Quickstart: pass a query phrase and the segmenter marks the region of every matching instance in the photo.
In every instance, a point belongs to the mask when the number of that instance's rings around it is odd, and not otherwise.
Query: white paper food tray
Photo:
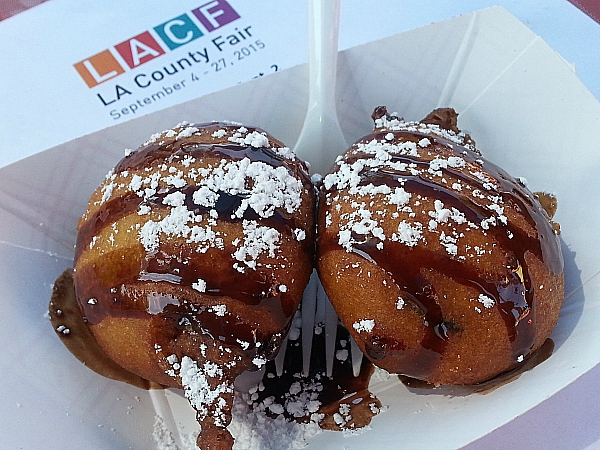
[[[348,143],[372,130],[370,115],[374,106],[385,105],[409,119],[420,119],[437,106],[451,106],[459,112],[459,126],[473,137],[486,157],[516,176],[526,177],[532,190],[550,190],[560,199],[556,219],[561,225],[565,263],[566,297],[558,326],[552,336],[557,349],[551,358],[515,381],[486,395],[414,394],[397,381],[380,382],[374,389],[388,410],[375,418],[366,433],[345,439],[340,433],[324,432],[309,440],[309,449],[456,448],[465,445],[518,416],[565,387],[600,361],[600,350],[589,344],[600,341],[600,259],[596,252],[600,230],[600,185],[597,174],[600,167],[600,106],[559,55],[502,8],[491,8],[350,49],[339,54],[338,112]],[[88,135],[0,169],[0,339],[4,341],[0,383],[1,447],[31,449],[87,448],[102,449],[148,449],[156,446],[152,436],[155,411],[148,392],[98,376],[78,362],[62,345],[44,316],[54,279],[72,263],[77,222],[91,193],[128,148],[135,148],[152,134],[186,120],[196,122],[226,119],[262,127],[292,147],[301,129],[307,101],[308,67],[299,66]]]

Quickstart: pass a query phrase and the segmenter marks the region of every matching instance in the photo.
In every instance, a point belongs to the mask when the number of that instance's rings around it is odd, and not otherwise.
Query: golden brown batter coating
[[[339,316],[367,357],[383,369],[436,384],[475,384],[516,367],[543,344],[556,324],[563,299],[563,264],[559,241],[548,216],[534,195],[517,180],[481,156],[470,137],[459,132],[456,123],[457,114],[451,109],[436,110],[421,122],[407,122],[387,114],[384,106],[374,111],[375,131],[354,144],[336,163],[330,174],[324,178],[319,210],[318,267],[320,279]]]
[[[184,123],[153,137],[144,145],[121,160],[92,195],[86,212],[79,222],[74,281],[78,302],[93,336],[109,357],[128,370],[144,378],[163,385],[184,388],[203,428],[197,444],[203,449],[230,448],[233,440],[225,428],[229,422],[234,378],[247,369],[261,366],[276,353],[299,303],[313,267],[315,193],[306,168],[283,144],[259,129],[243,127],[239,124],[215,123],[196,125]]]

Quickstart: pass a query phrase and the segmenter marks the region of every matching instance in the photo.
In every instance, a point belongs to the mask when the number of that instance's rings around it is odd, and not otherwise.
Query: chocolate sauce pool
[[[369,391],[369,385],[376,367],[364,357],[359,376],[354,377],[350,358],[335,358],[332,378],[326,377],[325,334],[314,334],[310,370],[308,377],[302,377],[302,363],[301,334],[296,341],[288,341],[283,374],[278,377],[273,360],[267,363],[265,373],[259,386],[252,390],[247,404],[252,408],[260,408],[265,400],[280,406],[286,418],[300,422],[309,422],[310,414],[295,416],[285,405],[307,391],[315,392],[318,403],[312,412],[322,415],[319,424],[321,428],[335,431],[352,430],[366,426],[383,409],[382,402]],[[162,389],[163,386],[148,381],[126,370],[110,359],[96,342],[83,320],[75,298],[72,269],[67,269],[55,281],[49,307],[49,313],[52,326],[63,343],[74,356],[91,370],[105,377],[130,384],[143,389]],[[485,394],[515,379],[549,357],[554,347],[552,340],[548,339],[542,347],[516,369],[477,385],[457,387],[463,393]],[[425,388],[429,392],[439,388],[409,377],[399,376],[400,381],[415,393]],[[335,353],[349,350],[349,333],[339,325]],[[270,413],[274,417],[278,414]]]
[[[381,409],[381,402],[367,389],[374,370],[374,365],[364,358],[359,377],[354,377],[350,358],[335,359],[332,379],[326,376],[325,349],[325,334],[314,334],[311,368],[308,377],[302,377],[302,362],[301,337],[295,341],[288,342],[283,375],[277,376],[274,361],[268,362],[260,387],[253,390],[256,394],[249,403],[250,408],[257,408],[268,398],[272,404],[280,404],[286,418],[300,422],[307,422],[311,416],[299,416],[291,414],[285,406],[292,396],[303,393],[297,390],[297,386],[317,392],[315,399],[319,402],[313,412],[322,415],[320,426],[324,429],[334,430],[357,429],[366,426]],[[49,306],[49,312],[52,325],[63,343],[76,358],[93,371],[108,378],[130,384],[143,389],[159,389],[163,387],[132,374],[111,360],[97,343],[88,329],[78,308],[74,290],[72,269],[67,269],[55,282]],[[349,334],[341,325],[338,329],[336,352],[349,349]],[[352,419],[342,422],[337,417],[344,417],[339,411]]]

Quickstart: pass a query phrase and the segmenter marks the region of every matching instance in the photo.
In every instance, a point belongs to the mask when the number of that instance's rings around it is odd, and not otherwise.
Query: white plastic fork
[[[307,114],[301,132],[294,148],[295,153],[301,158],[310,162],[312,174],[325,174],[330,168],[335,156],[347,150],[347,144],[338,122],[335,100],[335,91],[337,68],[338,38],[340,11],[340,0],[309,0],[309,94]],[[309,375],[313,338],[316,324],[324,323],[326,363],[326,375],[331,378],[333,366],[338,322],[338,317],[325,292],[315,270],[303,295],[301,310],[302,316],[302,338],[303,376]],[[358,375],[363,355],[351,338],[351,355],[353,363],[354,374]],[[286,341],[276,360],[277,374],[282,375]]]
[[[334,156],[346,150],[347,144],[339,125],[335,101],[335,92],[337,69],[338,40],[340,9],[340,0],[309,0],[309,89],[308,108],[302,129],[294,149],[300,157],[310,162],[312,173],[324,174],[330,169]]]

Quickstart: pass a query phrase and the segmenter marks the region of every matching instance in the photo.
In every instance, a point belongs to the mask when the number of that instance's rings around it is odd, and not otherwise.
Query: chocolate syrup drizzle
[[[297,161],[293,162],[279,155],[271,148],[223,144],[201,144],[184,140],[178,140],[171,142],[150,144],[132,153],[119,162],[113,172],[117,174],[127,171],[139,170],[145,167],[157,166],[162,163],[168,164],[188,156],[198,159],[205,157],[220,158],[236,161],[248,158],[254,162],[264,162],[274,167],[284,166],[295,177],[301,180],[305,189],[310,192],[314,189],[304,163]],[[195,204],[192,199],[195,192],[199,187],[187,185],[185,187],[164,189],[144,203],[155,209],[168,208],[161,202],[166,196],[177,189],[186,195],[185,204],[188,209],[199,215],[205,214],[214,209],[219,215],[219,219],[229,221],[260,220],[279,231],[288,232],[297,226],[297,218],[280,209],[276,209],[271,217],[261,218],[252,209],[246,209],[242,218],[232,218],[233,213],[246,197],[242,194],[234,195],[219,191],[219,199],[214,207],[209,208]],[[129,192],[123,196],[112,199],[105,203],[79,227],[76,248],[76,261],[80,253],[103,228],[113,223],[131,212],[139,209],[144,200],[134,192]],[[220,127],[231,127],[231,125],[216,123],[196,125],[197,128]],[[256,127],[249,130],[262,131]]]
[[[504,320],[515,360],[519,357],[528,356],[534,343],[536,311],[530,274],[525,259],[525,253],[530,252],[543,262],[554,275],[562,273],[563,263],[560,245],[547,215],[531,193],[499,167],[483,159],[475,150],[440,136],[411,130],[407,131],[393,131],[395,142],[412,141],[416,143],[426,137],[431,143],[426,150],[434,152],[436,148],[450,148],[456,156],[463,158],[468,166],[488,174],[497,187],[496,195],[501,195],[505,205],[510,205],[520,213],[538,235],[532,236],[512,224],[493,226],[486,230],[513,259],[504,280],[488,280],[477,268],[462,263],[445,254],[437,253],[421,246],[409,247],[401,243],[387,242],[380,251],[377,246],[381,241],[375,237],[353,234],[353,252],[376,264],[387,272],[404,293],[403,298],[410,300],[422,312],[425,331],[419,351],[407,351],[405,344],[388,336],[374,336],[366,345],[366,352],[372,360],[381,360],[390,350],[401,356],[406,371],[402,375],[425,379],[436,367],[445,350],[449,337],[456,325],[446,321],[437,300],[434,288],[423,274],[423,270],[433,269],[460,284],[475,288],[480,292],[493,299]],[[475,197],[451,190],[431,179],[427,172],[430,162],[403,155],[392,156],[392,162],[404,162],[422,170],[418,176],[384,167],[362,171],[360,185],[386,185],[392,188],[401,186],[411,194],[441,200],[447,208],[456,208],[472,223],[478,224],[491,214]],[[467,173],[448,167],[441,169],[445,176],[457,179],[484,192],[488,191],[481,180]],[[341,249],[336,236],[326,237],[319,235],[318,245],[322,254],[328,251]],[[391,130],[379,129],[357,141],[366,143],[376,140],[380,143]],[[369,159],[375,156],[362,153],[349,153],[344,160],[349,164],[360,159]],[[322,193],[321,204],[326,202]]]

